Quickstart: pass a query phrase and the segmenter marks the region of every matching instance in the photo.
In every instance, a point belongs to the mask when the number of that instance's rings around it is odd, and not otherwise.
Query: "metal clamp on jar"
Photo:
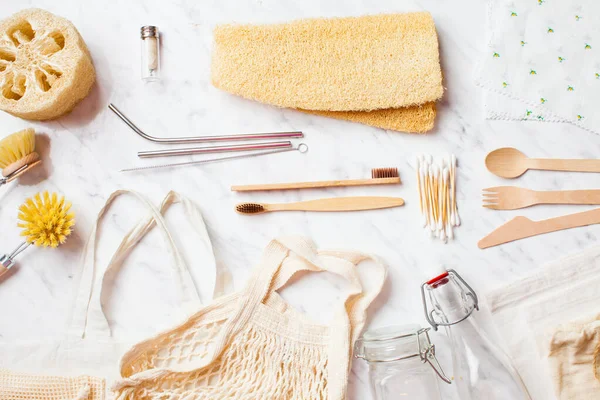
[[[410,325],[408,326],[391,326],[368,331],[358,340],[355,346],[355,357],[364,359],[369,364],[369,377],[373,395],[376,400],[389,400],[401,398],[405,399],[436,400],[441,400],[438,383],[438,377],[450,385],[451,380],[446,376],[435,356],[435,345],[431,343],[429,333],[430,328],[422,328],[418,325]]]

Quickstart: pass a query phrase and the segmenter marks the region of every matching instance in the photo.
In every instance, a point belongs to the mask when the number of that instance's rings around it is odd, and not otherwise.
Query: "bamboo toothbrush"
[[[403,199],[394,197],[348,197],[330,198],[290,203],[275,204],[255,203],[243,203],[236,205],[235,209],[239,214],[252,215],[275,211],[307,211],[328,212],[351,211],[357,211],[389,208],[402,206],[404,203]]]
[[[39,155],[35,151],[35,132],[33,128],[29,128],[12,134],[0,140],[0,169],[2,169],[2,175],[0,178],[0,186],[10,182],[17,178],[40,163],[41,163]]]
[[[71,204],[62,197],[59,198],[56,193],[51,194],[44,192],[43,194],[39,193],[33,197],[28,199],[20,206],[18,218],[21,222],[16,225],[22,229],[21,236],[25,236],[25,241],[20,245],[11,253],[6,255],[0,256],[0,276],[7,272],[15,264],[14,258],[32,244],[39,247],[48,247],[55,248],[64,243],[72,231],[74,224],[74,215],[70,210]]]
[[[371,179],[343,180],[316,181],[310,182],[279,183],[271,184],[239,185],[230,187],[232,191],[244,192],[257,191],[284,190],[296,189],[319,188],[339,187],[362,186],[388,184],[397,184],[401,183],[398,170],[397,168],[375,168],[371,170]]]

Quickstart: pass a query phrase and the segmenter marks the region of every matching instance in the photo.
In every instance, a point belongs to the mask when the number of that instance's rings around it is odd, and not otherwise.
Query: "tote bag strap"
[[[188,303],[187,307],[200,307],[201,303],[199,294],[191,275],[169,232],[162,214],[173,204],[179,202],[183,204],[186,214],[201,237],[201,242],[209,252],[210,260],[210,270],[216,282],[216,263],[208,234],[200,212],[192,202],[174,192],[169,192],[158,209],[142,195],[136,192],[125,190],[120,190],[113,193],[108,199],[98,215],[83,253],[83,265],[79,289],[76,296],[69,334],[81,337],[105,338],[111,336],[110,328],[102,308],[101,300],[105,274],[110,271],[117,271],[131,251],[138,243],[155,225],[159,227],[174,259],[174,276],[184,302]],[[116,198],[125,194],[130,194],[146,206],[151,214],[144,218],[129,232],[125,236],[104,270],[96,270],[96,250],[99,223]]]

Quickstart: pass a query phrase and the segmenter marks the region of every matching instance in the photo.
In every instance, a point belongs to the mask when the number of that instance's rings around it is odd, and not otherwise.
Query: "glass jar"
[[[389,326],[365,332],[355,345],[355,357],[364,359],[368,363],[370,383],[373,396],[375,400],[395,400],[399,398],[409,400],[441,400],[438,383],[438,377],[448,383],[451,383],[442,370],[435,356],[435,346],[431,343],[428,332],[430,328],[422,328],[416,324],[407,326]]]
[[[141,49],[141,68],[142,78],[144,82],[154,82],[160,80],[160,37],[158,28],[155,26],[143,26],[140,31],[142,44]]]

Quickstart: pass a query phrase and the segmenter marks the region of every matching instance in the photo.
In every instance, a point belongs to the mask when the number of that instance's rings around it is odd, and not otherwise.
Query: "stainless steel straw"
[[[145,151],[138,152],[138,157],[143,158],[189,155],[232,152],[249,151],[268,150],[288,148],[292,148],[292,143],[289,141],[281,141],[279,142],[264,142],[256,144],[225,145],[197,147],[174,149],[167,150]]]
[[[135,132],[142,137],[153,142],[167,144],[203,143],[204,142],[220,142],[246,140],[266,140],[292,138],[301,138],[304,136],[302,132],[298,131],[282,132],[258,133],[238,134],[214,136],[185,137],[165,138],[154,137],[145,133],[140,129],[122,113],[111,103],[108,107],[113,112]]]
[[[152,169],[167,168],[179,167],[196,165],[226,161],[260,156],[293,151],[298,151],[305,154],[308,150],[308,146],[302,142],[296,147],[286,148],[269,151],[257,152],[247,154],[223,157],[203,160],[168,164],[123,169],[119,172],[132,172]]]

